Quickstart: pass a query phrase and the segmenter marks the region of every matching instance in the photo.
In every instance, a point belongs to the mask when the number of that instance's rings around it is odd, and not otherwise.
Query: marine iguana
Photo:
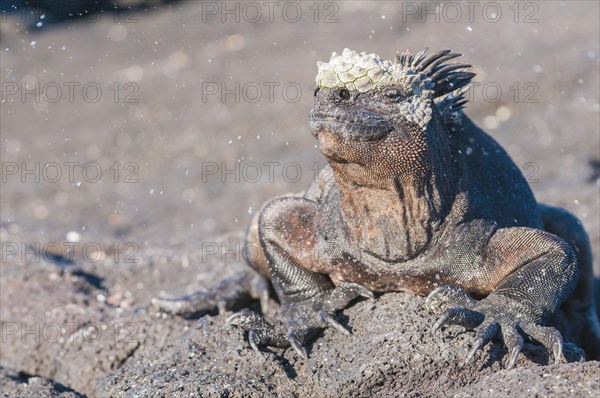
[[[314,107],[310,114],[310,126],[328,163],[315,182],[302,194],[279,197],[266,203],[249,228],[247,243],[258,248],[258,254],[248,261],[257,273],[250,273],[233,281],[225,281],[210,292],[201,292],[184,298],[153,301],[160,309],[173,313],[188,313],[219,307],[223,310],[246,293],[261,300],[263,314],[268,308],[269,280],[281,305],[286,332],[279,332],[259,314],[245,310],[229,317],[228,323],[246,328],[251,346],[258,351],[260,346],[292,347],[305,359],[304,343],[312,331],[331,326],[344,333],[349,333],[336,319],[336,313],[358,296],[373,298],[373,292],[407,291],[427,297],[427,306],[446,308],[433,329],[454,323],[476,331],[474,343],[466,361],[492,339],[501,338],[508,349],[507,369],[513,367],[524,342],[523,335],[528,335],[552,351],[557,364],[562,357],[563,335],[584,348],[589,358],[600,358],[600,330],[593,297],[592,253],[588,237],[579,220],[565,210],[538,203],[523,176],[502,147],[463,114],[464,90],[475,74],[464,70],[471,65],[447,62],[461,55],[447,50],[427,54],[427,49],[414,55],[407,51],[397,56],[395,61],[387,61],[374,54],[360,53],[345,49],[341,55],[334,53],[328,63],[318,62]]]

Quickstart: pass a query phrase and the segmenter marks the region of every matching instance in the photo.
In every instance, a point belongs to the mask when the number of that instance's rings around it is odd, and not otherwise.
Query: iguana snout
[[[392,123],[384,116],[376,112],[361,107],[357,105],[348,104],[347,106],[321,106],[317,103],[310,114],[310,125],[313,131],[313,135],[317,136],[323,130],[328,130],[347,139],[355,141],[372,141],[382,139],[394,128]],[[342,91],[346,89],[329,89],[326,91]]]

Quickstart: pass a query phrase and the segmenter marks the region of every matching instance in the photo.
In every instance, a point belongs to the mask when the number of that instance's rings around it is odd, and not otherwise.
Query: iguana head
[[[333,53],[328,63],[319,62],[316,80],[315,105],[311,113],[311,126],[322,151],[330,163],[359,165],[364,170],[374,166],[378,169],[367,171],[393,175],[419,169],[431,154],[429,150],[431,138],[447,133],[460,114],[460,110],[466,101],[462,96],[461,89],[469,83],[474,74],[461,70],[471,65],[459,64],[447,64],[446,62],[460,55],[447,50],[426,54],[427,49],[415,55],[408,52],[398,55],[395,61],[387,61],[374,54],[358,53],[345,48],[341,55]]]

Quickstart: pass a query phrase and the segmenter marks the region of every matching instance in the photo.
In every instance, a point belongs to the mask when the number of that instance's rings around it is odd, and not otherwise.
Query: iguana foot
[[[198,291],[189,295],[174,298],[152,299],[152,305],[160,311],[175,315],[186,316],[214,310],[218,309],[220,314],[225,313],[228,309],[252,299],[256,299],[260,300],[261,308],[264,313],[268,310],[269,296],[269,289],[268,282],[261,276],[250,269],[244,272],[240,272],[229,278],[220,281],[214,289]]]
[[[239,327],[248,332],[248,339],[250,344],[255,351],[260,353],[259,346],[270,346],[282,348],[288,348],[291,342],[284,334],[278,331],[259,314],[249,310],[243,310],[232,315],[227,319],[226,324],[229,326],[234,326]]]
[[[345,308],[349,302],[358,297],[373,298],[373,293],[363,286],[352,283],[342,283],[333,289],[322,293],[311,298],[297,303],[288,303],[283,306],[284,323],[287,328],[287,333],[280,332],[259,315],[250,311],[242,311],[231,316],[226,322],[230,325],[241,327],[248,331],[248,338],[251,346],[258,352],[260,346],[293,347],[302,358],[308,358],[304,345],[307,339],[314,331],[331,326],[341,333],[349,335],[349,331],[337,321],[335,311]]]
[[[502,296],[492,294],[481,301],[474,300],[465,292],[453,286],[440,286],[430,293],[426,301],[427,307],[434,308],[445,304],[446,310],[434,325],[434,331],[445,325],[459,325],[476,331],[476,338],[472,348],[465,359],[465,363],[469,363],[477,352],[493,339],[500,337],[508,348],[509,358],[506,368],[510,369],[514,366],[518,356],[524,345],[523,333],[538,341],[553,353],[556,365],[561,361],[563,350],[563,340],[559,331],[553,327],[542,326],[524,316],[525,313],[518,302]]]

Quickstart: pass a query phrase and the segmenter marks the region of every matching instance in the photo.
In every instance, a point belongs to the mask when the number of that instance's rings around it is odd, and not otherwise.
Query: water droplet
[[[80,242],[81,238],[81,236],[78,232],[74,231],[69,231],[66,235],[66,240],[69,242]]]

